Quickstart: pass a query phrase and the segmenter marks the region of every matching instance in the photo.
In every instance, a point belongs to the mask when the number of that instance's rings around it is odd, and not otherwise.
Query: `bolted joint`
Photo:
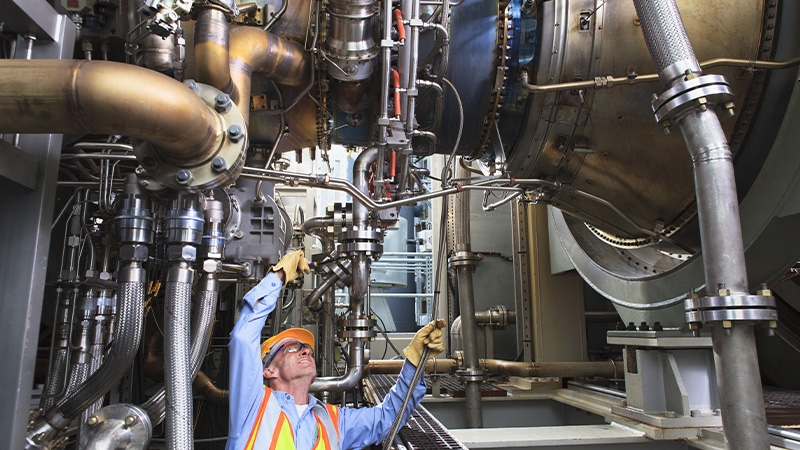
[[[147,246],[140,244],[127,244],[120,246],[118,253],[119,258],[124,261],[137,261],[142,262],[147,260],[149,256],[149,249]]]
[[[661,123],[662,127],[662,129],[665,135],[669,135],[671,131],[671,122],[668,120],[666,120]]]
[[[228,136],[231,141],[237,144],[244,136],[242,128],[238,125],[234,124],[229,127],[227,131]]]
[[[183,261],[192,262],[196,260],[197,255],[197,251],[195,247],[191,245],[171,245],[168,247],[167,254],[168,260],[173,261]]]
[[[729,117],[733,117],[735,114],[735,106],[734,102],[726,102],[724,105],[725,112]]]
[[[96,415],[92,415],[87,419],[86,423],[87,425],[92,426],[96,425],[99,423],[99,419]]]
[[[181,169],[176,172],[175,178],[177,183],[185,185],[191,183],[192,179],[192,172],[187,169]]]
[[[216,273],[221,266],[221,262],[214,259],[207,259],[203,261],[202,271],[206,273]]]
[[[125,416],[124,423],[126,427],[130,427],[137,423],[137,419],[135,416],[131,415],[130,415],[126,417]]]
[[[194,79],[184,80],[184,85],[194,92],[199,94],[199,88],[197,84]]]
[[[221,156],[217,156],[212,160],[211,167],[213,171],[217,173],[221,173],[227,170],[227,164],[226,160],[222,157]]]
[[[215,104],[214,106],[216,111],[220,113],[228,112],[231,108],[232,102],[228,94],[220,93],[216,95],[214,100]]]

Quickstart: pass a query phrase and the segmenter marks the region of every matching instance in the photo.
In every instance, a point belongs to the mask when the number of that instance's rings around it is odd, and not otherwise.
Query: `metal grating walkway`
[[[453,437],[441,423],[421,405],[416,408],[407,424],[399,431],[399,438],[407,449],[412,450],[456,449],[463,450],[469,449]],[[371,375],[364,380],[367,387],[366,392],[372,402],[379,403],[389,391],[395,382],[397,376],[389,375]],[[426,375],[425,382],[430,390],[431,383]]]

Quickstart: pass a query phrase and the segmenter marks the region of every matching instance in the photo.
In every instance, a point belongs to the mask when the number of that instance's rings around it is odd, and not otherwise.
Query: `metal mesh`
[[[40,401],[40,409],[46,411],[56,404],[57,396],[61,394],[64,387],[64,379],[66,371],[67,357],[67,348],[59,348],[56,352],[47,382],[46,388]]]
[[[138,348],[142,330],[144,291],[144,281],[120,282],[118,293],[118,324],[116,328],[112,345],[104,364],[78,388],[76,392],[57,404],[62,415],[67,418],[73,418],[107,392],[118,382],[131,364]]]
[[[674,0],[633,0],[636,9],[647,46],[659,73],[665,68],[678,61],[685,60],[697,61],[676,4]]]
[[[165,356],[166,406],[168,412],[166,416],[167,436],[167,449],[193,449],[191,377],[189,331],[191,300],[191,283],[168,281],[166,287],[165,332]]]
[[[468,449],[451,435],[446,428],[425,409],[423,405],[419,405],[413,412],[411,418],[398,434],[400,439],[408,449]],[[396,376],[380,374],[369,376],[365,381],[370,389],[367,390],[372,402],[377,403],[381,401],[395,383]],[[425,383],[430,388],[431,382],[426,376]]]

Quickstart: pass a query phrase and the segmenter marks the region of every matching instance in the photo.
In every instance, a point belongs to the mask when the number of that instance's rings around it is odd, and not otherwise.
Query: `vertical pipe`
[[[458,293],[464,350],[464,363],[467,375],[481,374],[478,355],[477,323],[475,317],[474,295],[472,274],[474,267],[470,265],[457,265],[456,270],[458,285]],[[470,197],[469,192],[465,192],[455,198],[453,218],[454,222],[454,240],[456,254],[471,254],[470,223]],[[482,410],[480,392],[481,381],[475,380],[467,380],[465,391],[466,395],[467,417],[468,426],[472,428],[482,428]],[[457,165],[455,177],[460,178],[468,176],[467,171],[461,165]]]
[[[167,406],[166,423],[168,436],[167,445],[168,449],[193,449],[191,376],[189,334],[192,282],[194,272],[186,261],[180,261],[172,266],[169,271],[166,285],[165,328],[165,366],[166,408]]]
[[[703,260],[708,295],[716,295],[718,290],[724,288],[736,294],[746,294],[748,289],[737,197],[731,152],[716,114],[703,108],[699,108],[679,118],[677,122],[693,161]],[[711,323],[712,335],[726,449],[762,449],[770,447],[752,323],[734,321],[730,328],[724,329],[717,323]],[[648,48],[659,71],[659,79],[668,87],[682,78],[685,73],[699,74],[700,70],[677,7],[674,0],[634,0]]]
[[[407,90],[406,125],[406,133],[412,133],[415,128],[415,106],[417,87],[417,72],[419,45],[419,39],[420,27],[416,25],[412,25],[409,41],[410,51],[409,49],[410,56],[407,77],[408,75]],[[410,21],[414,24],[420,21],[419,16],[419,11],[420,5],[419,0],[411,0],[411,14]]]

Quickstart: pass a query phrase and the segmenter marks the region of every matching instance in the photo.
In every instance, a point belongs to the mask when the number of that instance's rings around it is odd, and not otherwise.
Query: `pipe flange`
[[[459,251],[448,258],[448,268],[451,268],[465,266],[477,267],[477,266],[481,259],[478,255],[472,252],[468,251]]]
[[[770,295],[732,295],[709,296],[685,299],[686,320],[691,324],[706,323],[717,323],[722,322],[724,326],[727,322],[740,321],[777,321],[777,312],[775,298]]]
[[[134,152],[142,168],[136,171],[140,178],[150,178],[160,184],[180,190],[204,190],[231,185],[238,177],[244,165],[247,145],[247,126],[238,108],[230,108],[226,111],[218,112],[214,110],[216,96],[222,92],[210,86],[187,80],[186,84],[209,106],[208,114],[214,114],[219,122],[218,129],[223,131],[218,138],[218,146],[192,161],[180,161],[172,159],[166,159],[162,153],[150,143],[142,141],[134,144]]]
[[[373,330],[377,324],[377,320],[370,318],[366,318],[362,319],[339,319],[339,326],[343,329],[341,336],[346,339],[352,339],[356,338],[371,339],[377,336],[377,332]]]
[[[359,253],[374,256],[378,256],[382,254],[383,248],[382,244],[383,234],[381,231],[371,230],[346,230],[338,236],[341,243],[341,252],[346,255],[355,255]]]
[[[727,103],[733,101],[733,93],[728,82],[724,76],[714,74],[701,76],[696,78],[685,79],[665,91],[653,101],[652,108],[657,122],[672,121],[678,119],[685,111],[697,109],[704,110],[713,105]]]
[[[80,434],[81,449],[91,443],[94,448],[123,448],[135,450],[148,449],[152,432],[152,425],[149,417],[143,409],[137,406],[128,404],[114,404],[101,408],[89,417]]]
[[[454,373],[457,379],[463,382],[480,382],[484,381],[485,377],[485,372],[481,369],[466,369],[462,370],[458,370]]]

